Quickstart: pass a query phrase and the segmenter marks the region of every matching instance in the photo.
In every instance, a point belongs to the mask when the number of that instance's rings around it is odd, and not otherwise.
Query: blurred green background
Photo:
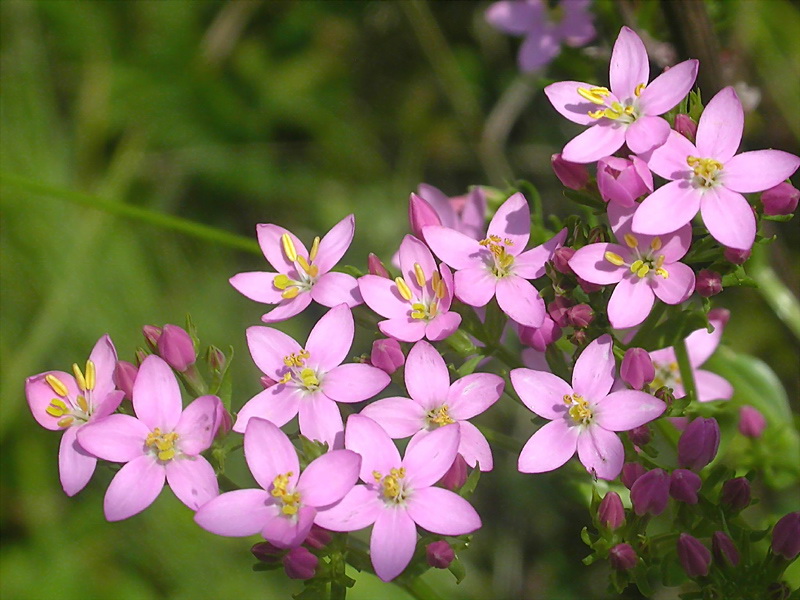
[[[548,161],[578,129],[557,116],[541,94],[541,85],[560,78],[606,82],[609,49],[622,23],[651,34],[650,42],[668,42],[669,31],[660,2],[596,2],[598,37],[588,51],[566,49],[538,83],[519,78],[514,62],[518,41],[495,32],[483,21],[484,2],[51,1],[4,0],[0,5],[0,156],[2,176],[1,302],[0,473],[0,595],[5,599],[283,598],[303,587],[276,574],[251,573],[250,541],[215,537],[194,526],[190,513],[168,490],[143,514],[111,526],[102,519],[102,496],[112,473],[101,468],[85,491],[69,500],[59,488],[56,459],[59,436],[35,425],[22,393],[25,376],[83,361],[100,335],[109,332],[122,359],[132,360],[144,324],[182,323],[187,312],[192,314],[204,344],[234,345],[235,408],[259,390],[258,372],[248,358],[244,328],[258,323],[264,308],[241,297],[226,282],[236,272],[266,268],[262,256],[114,214],[114,203],[181,217],[253,239],[256,223],[280,223],[308,241],[351,212],[356,214],[356,239],[345,261],[363,268],[370,250],[389,260],[406,230],[407,195],[423,180],[455,196],[473,184],[499,185],[522,176],[539,186],[546,211],[566,215],[570,210]],[[497,449],[495,472],[484,477],[474,498],[485,525],[464,557],[469,577],[457,588],[447,572],[428,573],[424,580],[451,598],[606,598],[606,565],[583,566],[579,531],[587,521],[584,489],[575,489],[567,470],[535,477],[516,474],[516,456]],[[733,351],[714,358],[716,370],[741,378],[733,404],[766,403],[774,447],[756,452],[735,434],[735,409],[721,416],[729,455],[767,470],[758,487],[764,501],[747,518],[764,525],[798,506],[796,456],[774,456],[794,447],[786,399],[798,414],[798,340],[757,290],[738,288],[719,299],[734,311],[724,341],[730,349],[757,357],[776,372],[786,393],[760,362],[731,368]],[[744,81],[761,100],[756,112],[748,115],[745,147],[800,151],[800,10],[788,0],[707,2],[720,52],[715,77],[722,86]],[[780,238],[756,258],[762,278],[776,274],[783,283],[769,288],[797,295],[800,242],[796,222],[769,225]],[[483,421],[523,441],[532,431],[525,411],[499,407]],[[407,598],[406,592],[361,574],[350,598]],[[303,338],[319,310],[280,327]],[[86,207],[87,195],[112,204],[110,211]],[[352,354],[367,351],[366,337]],[[503,119],[512,119],[506,140]]]

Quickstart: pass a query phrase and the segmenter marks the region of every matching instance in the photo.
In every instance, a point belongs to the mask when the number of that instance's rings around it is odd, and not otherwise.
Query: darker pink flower
[[[474,239],[479,239],[484,231],[487,202],[485,193],[481,187],[475,186],[465,195],[449,197],[436,187],[422,182],[418,187],[416,195],[412,194],[410,202],[409,215],[413,233],[417,238],[422,238],[422,227],[429,225],[442,225],[460,232]],[[413,207],[421,205],[420,200],[427,204],[434,212],[439,222],[435,222],[415,219]]]

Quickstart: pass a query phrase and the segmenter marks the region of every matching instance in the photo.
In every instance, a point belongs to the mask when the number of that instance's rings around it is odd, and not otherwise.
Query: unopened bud
[[[409,221],[412,234],[420,240],[424,240],[422,232],[424,227],[434,225],[442,225],[441,220],[436,211],[430,203],[416,194],[412,193],[409,200]]]
[[[330,543],[332,539],[332,535],[330,531],[314,524],[305,540],[304,544],[316,549],[322,549]]]
[[[628,383],[634,390],[641,390],[645,384],[651,383],[655,377],[655,369],[651,358],[648,352],[642,348],[635,347],[627,350],[624,356],[620,369],[620,376],[624,382]]]
[[[721,503],[728,506],[734,511],[740,511],[749,505],[751,501],[751,488],[750,483],[744,476],[727,480],[722,487],[720,498]]]
[[[729,248],[725,248],[723,254],[726,260],[727,260],[733,264],[740,265],[745,263],[749,258],[751,254],[751,250],[746,250]]]
[[[461,454],[457,454],[453,463],[448,470],[442,477],[438,483],[444,487],[452,491],[460,489],[466,482],[468,475],[468,465]]]
[[[695,285],[695,290],[701,297],[710,297],[718,294],[723,290],[722,283],[722,279],[720,274],[714,271],[706,269],[702,269],[697,275]]]
[[[580,287],[586,294],[590,294],[601,290],[603,287],[602,285],[589,282],[577,276],[577,281]]]
[[[143,335],[148,346],[151,351],[157,352],[157,347],[158,341],[162,333],[162,329],[156,326],[150,325],[145,325],[142,329]]]
[[[551,160],[551,164],[554,172],[557,177],[565,187],[575,190],[580,190],[586,187],[589,177],[589,173],[585,165],[571,162],[564,160],[560,153],[552,155]]]
[[[723,532],[717,531],[712,536],[712,553],[715,561],[720,565],[733,567],[738,566],[740,559],[740,555],[732,539]]]
[[[586,328],[594,319],[594,310],[588,305],[582,303],[569,308],[566,313],[566,318],[569,325],[575,327]]]
[[[555,251],[553,257],[553,265],[557,271],[563,274],[571,274],[573,271],[567,262],[574,256],[576,250],[572,248],[562,246]]]
[[[275,546],[269,542],[264,541],[257,543],[251,547],[251,552],[257,560],[270,564],[275,564],[280,561],[285,551],[282,549]]]
[[[741,434],[747,437],[756,439],[760,437],[766,427],[766,421],[762,413],[752,406],[745,405],[740,408],[740,417],[738,425],[738,429]]]
[[[314,577],[317,566],[319,561],[317,557],[304,547],[300,546],[292,549],[284,556],[283,561],[284,569],[288,577],[292,579],[306,580]]]
[[[689,577],[694,578],[707,575],[711,562],[711,553],[697,538],[683,532],[679,537],[677,543],[677,553],[681,565]]]
[[[634,549],[628,543],[622,543],[612,547],[609,551],[609,560],[612,567],[616,570],[621,571],[633,569],[638,564],[638,557]]]
[[[711,462],[717,454],[720,440],[720,429],[716,419],[699,417],[687,425],[680,438],[677,445],[678,455],[678,461],[681,467],[687,468],[698,471]]]
[[[773,530],[771,548],[772,552],[790,561],[795,559],[800,553],[800,511],[790,513],[781,518],[776,524]]]
[[[638,478],[645,474],[647,472],[645,467],[639,463],[634,463],[630,462],[623,465],[621,476],[621,481],[626,488],[631,489]]]
[[[694,144],[697,130],[697,123],[686,114],[681,113],[675,116],[674,129]]]
[[[180,372],[184,372],[195,363],[196,357],[194,346],[191,338],[187,332],[182,328],[175,325],[167,324],[163,328],[157,344],[158,354],[174,369]]]
[[[440,569],[444,569],[448,568],[456,556],[453,549],[446,541],[440,540],[429,543],[426,547],[426,559],[428,564],[432,567]]]
[[[124,361],[117,361],[113,375],[113,381],[116,388],[123,391],[128,400],[132,399],[132,392],[134,383],[138,372],[138,368],[130,362]]]
[[[641,196],[652,192],[654,188],[653,177],[651,172],[643,160],[635,156],[630,159],[610,156],[599,160],[597,164],[597,183],[599,192],[605,202],[613,201],[622,206],[631,207],[635,205],[636,199]]]
[[[221,373],[225,370],[227,360],[225,354],[218,348],[212,345],[208,347],[207,356],[207,360],[209,368],[212,372]]]
[[[140,347],[135,352],[135,363],[136,367],[141,366],[142,362],[146,359],[149,354],[146,350]]]
[[[612,531],[622,526],[625,521],[625,513],[621,498],[616,492],[610,491],[605,495],[598,508],[598,520],[600,524]]]
[[[573,306],[573,302],[572,302],[563,296],[556,296],[553,302],[549,303],[547,306],[547,310],[550,316],[559,327],[564,327],[568,326],[567,312],[569,308]]]
[[[388,271],[379,258],[375,254],[371,253],[368,256],[368,272],[373,275],[375,275],[386,278],[390,278]]]
[[[654,394],[655,397],[663,401],[669,407],[674,403],[675,399],[674,395],[674,391],[669,386],[663,386],[656,390]]]
[[[569,341],[578,348],[582,348],[586,345],[588,341],[586,331],[585,329],[578,329],[573,332],[573,334],[569,337]]]
[[[652,439],[651,431],[648,425],[645,424],[632,429],[627,432],[628,437],[633,444],[639,447],[647,445]]]
[[[405,358],[399,343],[396,339],[390,338],[376,340],[373,344],[370,359],[371,364],[376,367],[391,375],[393,373],[404,364]]]
[[[260,377],[260,382],[262,386],[264,389],[268,389],[273,386],[277,384],[277,381],[276,381],[268,376],[264,375]]]
[[[531,347],[540,352],[544,352],[547,346],[560,339],[562,333],[561,329],[546,313],[542,326],[538,328],[523,326],[519,326],[519,337],[522,344]]]
[[[697,504],[698,500],[698,492],[702,485],[702,479],[695,473],[686,469],[676,469],[671,473],[669,492],[674,499],[688,504]]]
[[[764,208],[764,214],[769,216],[790,215],[796,211],[800,197],[800,191],[789,183],[781,181],[778,185],[763,192],[761,196],[761,200]]]
[[[670,477],[663,469],[653,469],[638,477],[631,488],[630,497],[635,513],[639,516],[649,513],[654,515],[658,515],[662,513],[666,507],[669,497]]]

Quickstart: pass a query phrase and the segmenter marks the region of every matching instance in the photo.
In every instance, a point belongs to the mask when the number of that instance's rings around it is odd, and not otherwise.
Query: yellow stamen
[[[401,296],[407,301],[411,301],[412,297],[412,293],[410,289],[402,277],[397,277],[395,280],[398,290]]]
[[[417,283],[420,287],[424,287],[426,283],[426,280],[424,272],[420,264],[415,262],[414,267],[414,271]]]
[[[292,374],[288,371],[279,381],[278,383],[283,384],[285,384],[292,380]]]
[[[617,254],[609,251],[606,251],[604,255],[605,260],[617,266],[621,266],[625,264],[623,258]]]
[[[96,384],[96,370],[95,365],[92,360],[87,360],[86,367],[86,385],[88,390],[93,390]]]
[[[587,113],[590,118],[595,119],[599,119],[603,117],[605,113],[604,109],[599,109],[595,111],[590,111]]]
[[[449,416],[449,410],[447,405],[444,405],[439,408],[431,411],[428,414],[428,418],[430,422],[439,426],[443,426],[449,424],[455,423],[455,420]]]
[[[314,238],[311,249],[309,253],[309,260],[313,262],[317,255],[319,247],[320,241],[320,237],[318,236]]]
[[[594,104],[603,105],[605,102],[604,97],[608,96],[611,93],[606,88],[600,87],[594,87],[589,89],[583,88],[577,88],[577,92],[581,97]]]
[[[666,279],[670,276],[667,270],[663,268],[657,268],[655,271],[657,275],[661,276],[662,278]]]
[[[285,290],[292,282],[286,274],[280,274],[275,276],[273,280],[273,284],[277,289],[281,290]]]
[[[438,305],[436,301],[435,300],[430,303],[428,310],[429,317],[431,318],[435,317],[438,312]]]
[[[54,397],[46,408],[46,412],[50,415],[57,418],[63,416],[67,411],[67,405],[60,399]]]
[[[62,419],[61,419],[57,422],[58,426],[64,428],[68,427],[73,424],[74,420],[74,418],[75,417],[69,416]]]
[[[375,469],[372,473],[372,474],[375,479],[375,480],[379,482],[382,478],[382,474],[376,470]]]
[[[74,376],[76,380],[78,386],[81,391],[87,391],[87,385],[86,380],[78,365],[75,363],[73,363],[72,368]]]
[[[656,251],[661,249],[662,245],[662,241],[660,237],[656,236],[651,242],[650,246],[652,250]]]
[[[636,273],[644,264],[645,263],[641,260],[635,260],[630,266],[630,270],[632,273]]]
[[[442,280],[440,275],[438,271],[434,271],[434,272],[431,279],[432,290],[436,291],[439,285],[439,284]]]
[[[655,264],[656,268],[658,268],[662,267],[665,261],[665,259],[664,255],[659,255],[657,259]]]
[[[636,275],[641,278],[645,277],[650,270],[650,267],[646,264],[642,264],[642,266],[636,271]]]
[[[645,83],[641,83],[636,86],[636,87],[634,91],[634,96],[639,97],[644,89],[645,89],[646,85]]]
[[[45,380],[56,394],[63,397],[66,397],[68,393],[68,390],[64,383],[59,380],[56,376],[48,373],[45,377]]]
[[[310,270],[310,266],[308,262],[302,255],[298,255],[297,258],[297,262],[303,270],[308,274]]]
[[[299,287],[291,287],[283,291],[281,295],[283,299],[291,299],[297,297],[300,291]]]
[[[165,462],[170,460],[176,456],[177,452],[175,444],[179,437],[178,433],[172,432],[163,434],[158,426],[148,435],[145,441],[146,446],[151,448],[155,447],[158,459]]]
[[[281,237],[282,246],[285,254],[288,259],[293,263],[297,258],[297,254],[296,249],[292,240],[288,233],[284,233]]]
[[[425,319],[427,315],[426,312],[426,306],[422,303],[413,303],[412,306],[412,311],[411,316],[415,319]]]
[[[88,403],[83,395],[79,395],[76,400],[79,406],[79,407],[83,412],[88,414],[89,410],[89,408]]]
[[[633,248],[639,247],[638,246],[638,242],[637,238],[633,235],[627,232],[624,236],[624,240],[628,246],[628,247]]]
[[[300,377],[303,383],[307,387],[314,387],[319,385],[319,381],[314,370],[308,367],[301,370]]]

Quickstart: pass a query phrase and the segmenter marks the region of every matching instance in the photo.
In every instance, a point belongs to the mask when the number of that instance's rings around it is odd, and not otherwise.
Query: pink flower
[[[374,420],[393,438],[405,438],[413,435],[416,440],[443,426],[457,422],[460,433],[458,453],[462,455],[470,467],[475,467],[478,462],[482,471],[490,471],[493,466],[492,454],[488,442],[478,429],[467,420],[482,413],[498,400],[504,388],[504,380],[497,375],[485,373],[475,373],[456,380],[451,386],[448,368],[440,354],[433,346],[424,341],[419,341],[409,353],[404,373],[407,390],[411,398],[399,397],[385,398],[372,403],[363,409],[361,414]]]
[[[687,225],[673,233],[662,236],[648,236],[631,233],[631,222],[636,207],[624,207],[612,202],[608,207],[608,217],[617,239],[625,244],[605,243],[591,244],[579,249],[570,261],[570,266],[579,277],[593,283],[602,285],[617,284],[608,304],[608,318],[615,330],[640,325],[650,313],[656,297],[667,304],[680,304],[693,293],[695,285],[695,276],[691,268],[677,261],[685,255],[691,244],[691,227]]]
[[[239,273],[231,278],[230,283],[238,291],[255,302],[279,305],[261,318],[263,322],[270,323],[282,321],[302,312],[313,300],[326,307],[333,307],[343,303],[353,307],[362,302],[355,278],[348,274],[331,271],[349,247],[353,239],[355,223],[354,216],[350,215],[337,224],[321,239],[316,237],[309,252],[296,236],[282,227],[271,224],[260,224],[257,228],[259,244],[267,260],[277,272],[251,272]]]
[[[597,161],[597,185],[602,198],[607,202],[616,202],[626,207],[635,206],[637,198],[653,191],[654,187],[652,174],[644,161],[637,156],[633,156],[629,159],[610,156]]]
[[[335,450],[322,455],[310,463],[302,473],[296,451],[289,439],[277,426],[263,419],[254,418],[249,420],[244,437],[244,449],[246,461],[253,476],[262,489],[242,489],[224,493],[203,505],[195,515],[195,521],[203,528],[220,536],[243,537],[260,533],[267,541],[281,548],[295,548],[304,542],[320,512],[337,503],[352,489],[358,479],[361,457],[349,450]]]
[[[666,405],[651,395],[636,390],[625,390],[609,393],[614,382],[615,364],[610,335],[604,335],[589,344],[575,362],[571,386],[563,380],[550,373],[522,368],[511,371],[511,381],[522,402],[536,414],[551,421],[536,432],[525,445],[519,457],[518,468],[523,473],[537,473],[551,471],[565,464],[577,451],[580,460],[589,472],[602,479],[613,480],[621,473],[624,457],[623,445],[615,432],[626,431],[652,421],[664,412]]]
[[[666,142],[671,130],[667,121],[658,116],[672,109],[692,88],[697,74],[698,60],[688,60],[672,67],[655,78],[649,85],[649,60],[643,43],[636,33],[627,27],[623,27],[614,45],[610,65],[610,89],[576,81],[557,82],[546,87],[545,93],[556,110],[570,121],[591,127],[566,144],[562,152],[564,159],[578,163],[589,163],[611,155],[625,143],[633,153],[643,153],[657,148]]]
[[[341,365],[351,347],[354,335],[354,323],[351,311],[346,305],[338,305],[322,317],[310,332],[305,348],[283,332],[271,328],[258,326],[247,328],[248,345],[254,361],[261,371],[277,383],[261,392],[242,406],[233,430],[243,434],[251,417],[265,418],[280,428],[299,413],[300,432],[307,437],[327,443],[332,448],[341,445],[343,422],[336,402],[353,403],[369,399],[387,386],[391,378],[382,370],[370,365],[358,363]]]
[[[412,226],[412,232],[418,238],[422,237],[422,228],[426,225],[442,225],[460,232],[474,239],[480,239],[484,229],[487,203],[484,191],[481,187],[474,187],[466,194],[461,196],[449,197],[432,185],[421,183],[418,187],[416,197],[413,193],[409,209],[409,215]],[[415,221],[412,217],[412,204],[419,204],[419,199],[428,204],[433,210],[438,218],[439,222],[419,223],[420,227],[414,227]]]
[[[76,437],[81,426],[109,415],[117,409],[124,396],[124,392],[115,389],[113,378],[117,357],[114,346],[108,335],[103,335],[94,346],[83,373],[76,363],[72,366],[75,377],[60,371],[45,372],[28,378],[25,384],[26,397],[32,413],[37,422],[46,429],[63,432],[59,450],[59,473],[62,487],[68,496],[73,496],[85,487],[95,470],[97,459],[81,445]]]
[[[199,454],[210,447],[220,423],[223,407],[217,396],[201,396],[182,410],[181,393],[175,376],[167,363],[159,357],[152,355],[146,358],[140,368],[134,385],[132,402],[136,417],[124,414],[114,414],[81,428],[78,433],[79,443],[98,458],[114,462],[126,463],[113,478],[104,498],[104,512],[107,520],[114,521],[125,519],[139,513],[151,504],[160,493],[166,480],[179,500],[194,510],[218,494],[218,486],[213,467]]]
[[[502,204],[488,226],[487,237],[479,242],[445,226],[427,226],[423,231],[426,242],[437,256],[458,272],[454,275],[456,297],[466,304],[477,307],[485,306],[496,294],[499,306],[509,317],[520,324],[532,327],[541,327],[544,321],[545,309],[544,302],[528,279],[535,279],[544,275],[546,262],[552,259],[554,251],[563,244],[567,234],[566,228],[546,243],[524,252],[530,236],[530,209],[522,193],[516,193]]]
[[[715,309],[709,312],[709,321],[714,327],[714,331],[710,333],[705,329],[696,330],[689,335],[685,341],[690,364],[692,368],[699,402],[705,402],[716,400],[729,400],[733,394],[733,388],[730,383],[719,375],[699,368],[715,351],[720,342],[724,328],[730,316],[726,309]],[[649,353],[657,374],[650,387],[655,390],[663,386],[672,387],[674,398],[684,398],[685,392],[673,347],[669,347]]]
[[[345,446],[362,456],[360,476],[365,485],[356,485],[336,506],[318,515],[316,524],[333,531],[353,531],[362,529],[374,523],[370,543],[370,555],[376,574],[384,581],[391,581],[404,570],[413,556],[417,540],[416,525],[438,535],[464,535],[477,530],[481,525],[480,518],[472,506],[463,498],[448,490],[432,486],[443,476],[455,459],[459,443],[459,428],[453,424],[441,427],[425,437],[410,443],[403,460],[389,436],[377,423],[361,415],[351,415],[347,423]]]
[[[388,319],[378,323],[379,330],[386,335],[405,342],[415,342],[425,337],[433,341],[444,339],[453,333],[461,322],[461,315],[450,311],[453,291],[453,277],[449,268],[443,264],[438,267],[429,249],[415,237],[407,235],[402,242],[399,253],[399,259],[402,276],[393,280],[375,275],[365,275],[358,280],[361,293],[367,305],[373,310]]]
[[[638,209],[633,221],[633,230],[639,233],[657,235],[674,231],[688,223],[700,211],[705,225],[712,237],[722,244],[731,248],[746,250],[752,246],[756,231],[756,222],[752,208],[742,194],[769,189],[787,178],[796,171],[800,163],[800,158],[779,150],[761,150],[736,154],[741,141],[745,117],[741,104],[732,86],[722,89],[708,104],[699,120],[695,145],[677,132],[672,132],[666,144],[651,154],[647,159],[650,170],[671,181],[646,198]]]

